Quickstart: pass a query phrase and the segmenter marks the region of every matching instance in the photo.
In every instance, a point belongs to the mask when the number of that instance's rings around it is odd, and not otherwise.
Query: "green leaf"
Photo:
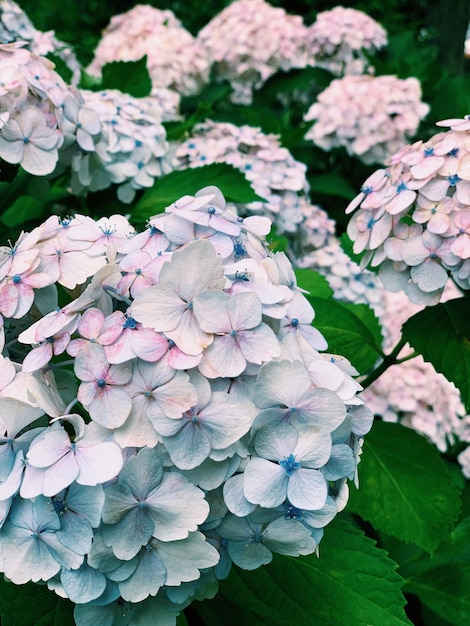
[[[330,286],[326,278],[316,271],[308,269],[295,269],[295,274],[297,279],[297,283],[299,287],[308,291],[310,295],[323,299],[327,299],[333,296],[334,291]]]
[[[329,173],[325,174],[317,175],[309,179],[310,187],[310,192],[312,196],[316,193],[327,195],[336,196],[343,198],[347,200],[352,200],[357,195],[357,191],[351,186],[347,180],[338,174],[334,173]]]
[[[380,326],[376,317],[365,313],[364,305],[350,304],[346,305],[332,299],[325,300],[314,296],[307,296],[315,311],[314,325],[324,336],[328,344],[328,351],[333,353],[342,355],[349,359],[359,372],[363,374],[373,367],[381,353],[381,342],[376,339],[380,334]],[[374,330],[369,329],[369,323],[375,326]],[[364,322],[363,318],[367,318],[367,326]]]
[[[72,80],[73,74],[72,70],[67,66],[64,60],[57,55],[49,53],[45,56],[54,63],[55,67],[54,69],[67,84],[70,84]]]
[[[421,602],[438,615],[447,620],[455,626],[467,626],[470,622],[470,561],[466,563],[462,563],[435,567],[415,578],[407,584],[406,591],[418,596]]]
[[[311,67],[307,67],[303,69],[295,69],[288,72],[278,72],[268,79],[261,89],[255,92],[255,104],[258,99],[267,99],[265,98],[275,99],[279,93],[285,93],[290,94],[297,90],[310,92],[314,89],[322,91],[330,84],[334,77],[331,73],[324,69]]]
[[[428,552],[433,552],[452,527],[460,508],[460,499],[459,490],[451,478],[435,447],[414,431],[395,423],[377,422],[365,439],[359,470],[360,490],[351,490],[350,501],[350,508],[380,531],[414,544]]]
[[[356,317],[360,319],[373,336],[375,345],[380,347],[383,343],[383,336],[381,324],[373,309],[368,304],[362,303],[354,304],[356,303],[348,303],[342,302],[342,305],[353,313]]]
[[[45,585],[29,583],[25,585],[15,585],[0,578],[0,613],[2,626],[56,626],[74,626],[73,613],[73,603],[58,597],[54,592],[49,591]]]
[[[0,220],[5,225],[10,228],[20,225],[32,219],[43,218],[45,211],[45,203],[28,196],[20,196],[1,215]]]
[[[163,212],[165,208],[179,198],[185,195],[193,195],[202,188],[209,185],[215,185],[220,188],[226,200],[238,203],[247,203],[255,201],[264,201],[255,192],[245,177],[238,169],[226,164],[212,164],[206,166],[173,172],[157,180],[153,187],[145,192],[135,206],[132,212],[132,218],[137,221],[144,221],[153,215]]]
[[[470,412],[470,302],[468,298],[460,298],[429,307],[411,317],[403,326],[402,332],[404,339],[408,341],[413,348],[421,354],[425,360],[431,362],[435,369],[442,374],[459,388],[467,412]]]
[[[248,572],[234,568],[226,581],[221,582],[219,594],[209,603],[214,618],[206,624],[264,624],[272,626],[335,626],[354,625],[401,626],[410,624],[405,615],[403,608],[405,600],[401,593],[402,580],[395,570],[396,564],[387,557],[385,552],[376,547],[374,541],[366,537],[362,532],[344,520],[336,519],[326,529],[320,547],[320,558],[314,555],[298,558],[275,555],[272,563],[253,572]],[[257,620],[250,621],[247,617],[251,612]],[[221,617],[226,614],[231,616],[226,623]],[[195,603],[194,607],[198,612],[200,607]],[[226,607],[237,605],[229,611]]]
[[[110,89],[117,89],[134,97],[140,98],[150,95],[152,87],[151,80],[147,68],[147,57],[143,56],[140,60],[133,62],[116,61],[103,66],[102,71],[102,81],[98,88],[99,90]]]

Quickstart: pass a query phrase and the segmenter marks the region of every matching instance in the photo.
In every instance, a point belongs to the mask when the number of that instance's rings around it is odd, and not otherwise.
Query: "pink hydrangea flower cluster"
[[[283,8],[275,8],[263,0],[236,0],[217,15],[199,32],[197,39],[207,50],[214,69],[220,78],[229,81],[234,90],[233,98],[237,103],[250,105],[252,98],[252,91],[261,87],[268,78],[279,71],[287,71],[294,68],[304,68],[307,63],[306,28],[301,17],[287,14]]]
[[[96,50],[94,58],[86,71],[94,76],[100,76],[103,65],[117,61],[136,61],[147,55],[147,66],[154,88],[166,87],[184,95],[196,94],[208,80],[210,67],[209,59],[204,48],[182,25],[171,10],[160,10],[151,6],[138,4],[127,12],[113,17],[105,30]]]
[[[317,100],[309,109],[304,117],[305,121],[316,121],[305,137],[324,150],[329,151],[335,148],[344,147],[349,155],[355,156],[367,164],[384,162],[416,133],[420,122],[429,113],[429,106],[421,101],[421,87],[417,78],[398,79],[394,76],[382,76],[374,77],[367,75],[358,76],[349,75],[339,79],[333,80],[327,88],[319,94]]]
[[[207,121],[194,127],[191,137],[176,147],[175,155],[178,168],[189,167],[197,167],[213,163],[226,163],[239,169],[246,177],[255,191],[266,202],[255,202],[244,205],[233,205],[233,209],[244,215],[264,214],[275,224],[277,234],[288,234],[293,246],[304,251],[324,244],[328,235],[334,231],[334,225],[323,210],[311,204],[308,195],[309,187],[306,177],[306,166],[293,158],[290,152],[280,144],[279,138],[275,135],[262,133],[260,129],[244,125],[239,127],[230,123]]]
[[[136,235],[126,218],[116,215],[96,221],[81,215],[62,221],[55,216],[0,253],[2,316],[22,320],[23,331],[8,323],[2,328],[0,367],[0,564],[5,574],[14,584],[43,581],[58,594],[76,602],[75,619],[78,626],[100,621],[110,623],[120,602],[130,606],[134,616],[145,615],[147,622],[175,626],[177,613],[195,598],[212,597],[234,563],[248,570],[270,562],[273,552],[295,556],[315,552],[324,527],[347,502],[347,479],[355,476],[362,436],[370,429],[372,416],[357,395],[360,388],[345,364],[319,352],[327,347],[323,336],[311,325],[315,313],[296,284],[291,265],[283,253],[270,254],[264,239],[271,225],[266,217],[241,218],[227,209],[220,190],[210,186],[169,206],[163,214],[151,218],[147,230]],[[67,290],[70,301],[58,308],[56,283]]]
[[[59,151],[63,154],[66,149],[74,143],[81,150],[93,153],[100,129],[100,124],[97,114],[86,106],[79,93],[68,86],[54,70],[54,64],[43,57],[37,56],[26,49],[22,43],[0,44],[0,71],[2,78],[0,86],[0,158],[12,164],[18,164],[29,173],[40,176],[51,174],[55,169],[59,159]]]
[[[94,152],[86,152],[77,148],[72,158],[72,188],[75,194],[104,189],[113,184],[118,184],[117,194],[120,200],[127,203],[133,200],[136,190],[153,186],[154,179],[172,170],[167,155],[168,145],[166,139],[166,132],[162,124],[163,112],[158,99],[152,96],[138,99],[115,90],[92,92],[82,90],[81,94],[86,104],[99,118],[100,132],[99,139]]]
[[[464,120],[445,120],[437,125],[450,126],[450,130],[436,134],[427,142],[419,141],[402,149],[391,158],[389,168],[377,171],[365,181],[360,193],[350,204],[347,211],[354,212],[348,226],[348,234],[354,242],[354,251],[359,254],[365,252],[362,264],[379,267],[379,275],[386,288],[392,291],[404,290],[411,301],[420,304],[437,304],[449,277],[463,290],[470,289],[470,157],[467,147],[470,128],[470,121]]]
[[[24,11],[20,8],[18,4],[12,0],[0,0],[0,40],[3,44],[18,41],[26,42],[29,50],[36,55],[45,56],[51,53],[62,59],[66,65],[72,72],[72,78],[71,83],[75,85],[80,81],[81,67],[72,49],[66,44],[58,40],[55,36],[54,31],[43,32],[36,29]]]
[[[310,56],[309,64],[323,68],[338,76],[344,76],[350,74],[363,74],[370,71],[369,61],[364,51],[370,54],[387,45],[387,33],[381,25],[365,13],[355,9],[338,6],[330,10],[318,13],[315,21],[308,29],[307,38]]]

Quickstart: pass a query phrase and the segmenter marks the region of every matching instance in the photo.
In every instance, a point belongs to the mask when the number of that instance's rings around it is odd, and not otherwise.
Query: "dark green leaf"
[[[255,95],[255,102],[259,97],[266,98],[276,98],[279,93],[284,93],[291,94],[294,90],[311,92],[313,90],[318,90],[323,91],[330,83],[334,77],[330,72],[320,68],[308,67],[302,69],[295,69],[288,72],[278,72],[271,77]]]
[[[59,626],[73,626],[73,603],[58,597],[54,592],[48,590],[45,585],[29,583],[25,585],[15,585],[2,579],[0,581],[0,613],[2,626]]]
[[[143,56],[140,60],[133,62],[118,61],[104,65],[102,69],[102,82],[98,89],[117,89],[132,96],[139,98],[148,96],[151,92],[152,86],[151,80],[147,68],[147,57]]]
[[[447,620],[455,626],[467,626],[470,622],[470,562],[435,567],[416,577],[407,584],[406,590],[418,596],[422,603],[438,615]]]
[[[44,202],[35,199],[29,196],[19,196],[13,203],[0,217],[1,222],[8,227],[12,228],[33,219],[42,218],[45,212],[45,206]]]
[[[53,62],[55,66],[55,70],[67,84],[70,84],[73,76],[72,70],[68,67],[63,59],[58,56],[51,53],[49,53],[46,55],[49,60]]]
[[[166,131],[166,136],[168,141],[178,141],[183,140],[196,124],[206,119],[210,110],[210,105],[205,105],[204,103],[200,103],[195,111],[184,120],[180,122],[168,122],[164,124]]]
[[[357,191],[351,186],[347,180],[338,174],[334,173],[317,175],[309,179],[310,185],[310,191],[313,197],[315,193],[327,195],[336,196],[343,198],[347,200],[352,200],[357,195]]]
[[[354,304],[346,305],[332,299],[325,300],[314,296],[307,296],[315,311],[314,325],[324,336],[328,344],[328,351],[346,357],[362,375],[372,367],[373,367],[381,353],[381,343],[376,340],[380,332],[380,326],[374,315],[374,323],[371,315],[365,313],[363,306]],[[362,321],[365,314],[367,318],[367,324],[373,323],[375,327],[373,331]]]
[[[435,369],[456,385],[460,391],[468,413],[470,410],[470,302],[468,298],[460,298],[429,307],[411,317],[403,326],[403,336],[415,350],[422,354],[425,360],[431,362]]]
[[[356,317],[360,319],[373,336],[375,345],[380,347],[383,343],[383,339],[382,328],[378,318],[372,308],[368,305],[364,303],[355,304],[342,302],[342,305],[353,313]]]
[[[134,208],[132,214],[132,218],[137,221],[144,221],[152,215],[163,212],[165,208],[179,198],[185,195],[193,195],[202,188],[209,185],[215,185],[220,188],[226,200],[239,203],[246,203],[262,200],[254,191],[250,184],[242,173],[234,167],[224,164],[212,164],[206,166],[173,172],[157,180],[153,187],[145,192]]]
[[[460,508],[459,490],[449,475],[446,467],[435,447],[414,431],[398,424],[377,422],[365,439],[362,458],[359,468],[360,489],[351,491],[350,505],[354,511],[380,531],[416,545],[428,552],[433,552],[452,527]]]
[[[337,519],[325,529],[325,535],[320,545],[320,558],[313,555],[307,557],[295,558],[276,555],[272,563],[253,572],[248,572],[234,568],[227,580],[221,583],[219,594],[211,601],[212,617],[207,622],[210,626],[225,623],[235,626],[239,624],[264,624],[272,626],[341,626],[347,625],[401,626],[410,624],[403,611],[405,600],[400,591],[402,582],[395,570],[396,564],[387,557],[385,552],[377,548],[372,540],[364,536],[362,532],[344,520]],[[252,621],[247,616],[251,613],[257,618]],[[228,616],[227,621],[221,619],[225,611]],[[200,610],[197,602],[193,608]],[[225,608],[237,605],[229,611]]]
[[[324,299],[327,299],[334,295],[334,291],[330,286],[326,278],[316,271],[307,269],[296,269],[295,272],[298,286],[303,289],[307,290],[311,296],[313,296]]]

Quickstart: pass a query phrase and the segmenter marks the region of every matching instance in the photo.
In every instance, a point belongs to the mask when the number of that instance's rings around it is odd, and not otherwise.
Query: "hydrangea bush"
[[[451,119],[440,122],[440,126],[449,126],[450,130],[435,135],[428,141],[419,141],[402,149],[391,158],[389,167],[378,171],[365,181],[360,193],[348,206],[347,212],[354,213],[348,227],[348,234],[354,242],[354,252],[365,253],[362,262],[380,268],[381,279],[390,291],[404,290],[411,301],[420,304],[437,304],[449,277],[464,290],[470,289],[470,218],[469,203],[470,177],[466,169],[470,158],[466,147],[470,126],[467,119]]]
[[[371,71],[368,55],[386,46],[387,42],[387,34],[383,26],[363,12],[349,7],[336,6],[332,9],[318,13],[315,21],[308,29],[307,39],[311,64],[326,69],[338,77],[352,74],[362,75]]]
[[[328,347],[322,335],[311,324],[315,312],[297,286],[292,268],[283,252],[270,255],[263,240],[270,227],[266,217],[239,218],[228,210],[218,188],[206,188],[169,206],[165,214],[150,219],[147,230],[137,235],[124,217],[117,215],[97,221],[78,215],[67,221],[54,216],[2,252],[0,306],[3,317],[1,415],[3,432],[0,497],[2,502],[1,557],[3,573],[14,583],[46,581],[50,589],[76,603],[75,621],[85,626],[114,612],[118,598],[153,616],[155,623],[174,623],[174,616],[195,597],[213,593],[218,579],[227,577],[232,562],[249,571],[271,561],[273,552],[295,556],[315,552],[326,525],[347,502],[347,478],[354,478],[361,438],[371,427],[371,415],[356,394],[361,389],[343,364],[318,352]],[[65,305],[57,307],[57,292],[64,287],[71,296]],[[61,390],[61,367],[68,368],[66,390]],[[18,318],[26,328],[18,335]]]
[[[93,62],[87,67],[87,72],[94,76],[99,76],[104,65],[116,61],[136,61],[145,56],[147,60],[147,66],[154,88],[168,88],[181,95],[196,94],[208,80],[210,65],[208,56],[203,46],[184,27],[172,11],[154,8],[148,5],[138,4],[127,12],[113,17],[104,32],[95,52]]]
[[[329,84],[332,75],[317,67],[288,70],[305,63],[303,20],[254,0],[234,3],[211,23],[231,12],[231,31],[222,31],[245,68],[258,68],[230,80],[246,103],[258,89],[253,107],[238,106],[216,76],[199,96],[192,95],[208,78],[191,49],[194,42],[172,14],[140,6],[111,22],[117,27],[99,80],[84,74],[79,88],[68,86],[66,69],[39,56],[12,29],[0,50],[0,238],[0,301],[0,618],[16,626],[56,623],[72,626],[167,626],[310,623],[327,626],[359,623],[428,626],[468,623],[468,524],[470,331],[465,270],[470,254],[466,223],[466,148],[469,123],[461,110],[434,109],[429,78],[409,39],[404,60],[396,36],[389,38],[390,56],[376,62],[378,76],[350,77],[362,84],[382,84],[383,100],[390,103],[393,74],[417,73],[403,82],[432,105],[430,120],[448,118],[437,136],[427,121],[420,129],[424,141],[405,146],[426,107],[419,96],[404,98],[411,108],[385,114],[402,125],[403,135],[381,140],[361,106],[345,108],[345,96],[332,100],[328,112],[357,130],[337,133],[359,143],[359,152],[321,150],[303,138],[322,124],[302,120],[309,102]],[[380,27],[344,37],[356,58]],[[139,61],[123,62],[117,49],[125,31]],[[159,67],[153,86],[143,56]],[[406,292],[388,293],[380,280],[393,284]],[[156,33],[168,48],[151,44]],[[446,103],[457,102],[446,89]],[[140,41],[134,28],[146,31]]]
[[[253,90],[260,88],[268,78],[280,70],[285,71],[294,68],[301,68],[306,66],[308,58],[307,49],[307,29],[301,17],[287,14],[285,10],[271,5],[263,0],[236,0],[219,13],[199,32],[197,39],[207,51],[214,70],[219,77],[229,81],[234,90],[233,98],[235,102],[248,105],[252,102]]]
[[[420,122],[429,111],[429,106],[421,101],[421,89],[419,81],[413,77],[402,79],[392,76],[347,75],[342,78],[333,80],[310,107],[304,117],[304,121],[314,121],[314,124],[304,137],[327,152],[338,147],[344,147],[349,155],[355,155],[365,164],[381,163],[390,157],[409,139],[415,135]]]
[[[77,144],[71,159],[72,178],[71,182],[73,192],[77,194],[105,189],[113,184],[119,184],[117,195],[122,202],[128,203],[133,200],[136,190],[152,186],[155,179],[172,170],[166,138],[166,132],[162,124],[163,119],[173,116],[172,112],[164,109],[168,101],[161,101],[155,96],[137,99],[115,90],[96,92],[81,90],[81,95],[87,107],[96,113],[99,120],[99,138],[93,150],[84,151]]]

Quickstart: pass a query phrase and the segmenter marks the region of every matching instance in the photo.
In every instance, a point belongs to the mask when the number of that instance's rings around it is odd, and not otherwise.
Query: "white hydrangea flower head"
[[[67,67],[71,70],[72,74],[71,84],[77,85],[80,79],[81,67],[72,49],[66,44],[58,40],[55,36],[54,31],[43,32],[36,29],[31,21],[26,14],[14,0],[0,0],[0,40],[3,44],[18,41],[27,42],[28,49],[34,54],[44,56],[52,53],[64,61]]]
[[[176,147],[175,154],[177,168],[196,167],[213,163],[226,163],[240,170],[250,182],[255,192],[266,200],[231,207],[242,215],[265,215],[275,223],[277,234],[288,234],[290,238],[295,240],[295,246],[304,250],[323,245],[328,237],[334,230],[333,223],[322,209],[311,204],[308,193],[309,187],[306,177],[306,167],[302,162],[296,161],[288,150],[282,146],[277,135],[263,133],[260,129],[245,125],[240,127],[233,124],[207,120],[194,128],[191,137]]]
[[[307,63],[306,29],[301,16],[288,15],[283,8],[273,7],[264,0],[235,0],[211,20],[199,33],[197,39],[206,49],[217,75],[231,84],[234,90],[234,101],[247,105],[251,103],[253,89],[258,89],[276,72],[305,67]]]
[[[170,171],[171,167],[167,155],[168,146],[162,121],[164,113],[160,105],[161,100],[152,96],[138,99],[115,90],[96,92],[81,90],[81,94],[87,106],[98,115],[100,126],[100,135],[96,150],[91,153],[76,149],[72,158],[72,188],[77,194],[107,188],[113,183],[119,184],[117,193],[122,202],[131,202],[135,195],[136,190],[152,186],[156,178]]]
[[[99,122],[97,114],[86,107],[82,98],[76,89],[70,88],[54,70],[54,64],[44,57],[38,56],[27,50],[21,42],[0,45],[0,71],[2,75],[2,83],[0,87],[0,158],[12,164],[19,164],[28,173],[40,176],[51,174],[57,165],[60,151],[62,151],[62,160],[67,160],[64,150],[74,144],[87,151],[94,151],[99,131]]]
[[[113,17],[106,28],[95,52],[94,59],[87,69],[88,73],[94,76],[100,76],[103,65],[117,61],[136,61],[147,55],[147,66],[154,88],[169,88],[183,95],[197,94],[209,78],[210,64],[207,54],[201,44],[182,25],[171,10],[160,10],[148,5],[138,4],[127,12]]]
[[[370,71],[369,61],[364,52],[371,54],[387,45],[387,34],[384,28],[371,17],[359,10],[338,6],[330,10],[318,13],[314,23],[308,29],[307,39],[309,48],[309,64],[323,68],[339,77],[351,74],[363,74]]]
[[[311,105],[304,117],[304,121],[316,121],[304,137],[326,151],[343,146],[349,155],[358,157],[362,162],[368,164],[384,162],[415,134],[421,121],[429,111],[429,106],[421,101],[421,87],[417,78],[398,79],[394,76],[347,75],[342,78],[333,80],[327,88],[319,94],[315,103]]]
[[[316,314],[298,286],[285,253],[270,253],[265,238],[271,228],[269,218],[257,215],[240,217],[228,207],[218,187],[207,187],[168,206],[163,214],[152,217],[145,232],[136,234],[126,218],[117,214],[97,221],[80,214],[64,221],[53,216],[30,233],[23,233],[16,245],[0,250],[0,312],[4,318],[22,318],[27,328],[18,335],[17,326],[8,324],[0,364],[0,473],[0,567],[14,584],[43,581],[57,594],[76,603],[75,618],[78,626],[98,620],[112,623],[121,602],[132,603],[133,614],[153,623],[175,626],[177,614],[195,598],[212,597],[234,563],[250,571],[271,560],[273,552],[294,556],[314,553],[327,525],[344,505],[347,480],[355,477],[362,438],[372,426],[372,415],[357,395],[361,388],[348,371],[322,352],[328,344],[311,324]],[[65,286],[73,299],[59,309],[56,304],[55,283]],[[56,384],[57,367],[68,368],[70,382],[65,392]],[[29,325],[31,305],[51,311]],[[41,415],[45,426],[31,428]]]
[[[360,193],[350,204],[346,212],[354,212],[348,226],[349,237],[354,241],[354,253],[365,253],[361,263],[379,267],[379,274],[385,287],[394,292],[403,290],[411,301],[418,304],[436,304],[440,299],[449,277],[463,290],[470,290],[470,156],[467,147],[470,124],[467,119],[457,120],[439,121],[438,126],[450,126],[450,130],[436,134],[427,142],[420,141],[404,147],[389,159],[390,165],[384,170],[377,170],[363,185]]]

